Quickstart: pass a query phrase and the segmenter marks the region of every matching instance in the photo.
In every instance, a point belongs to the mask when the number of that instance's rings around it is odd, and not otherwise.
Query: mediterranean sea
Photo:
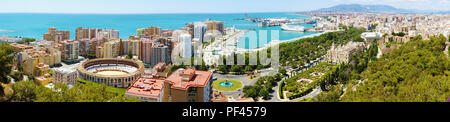
[[[279,40],[287,40],[309,35],[316,33],[314,32],[302,32],[282,31],[279,26],[271,27],[257,27],[258,23],[254,23],[237,19],[245,18],[245,13],[236,13],[204,14],[52,14],[18,13],[0,13],[0,31],[0,36],[4,36],[7,35],[42,39],[43,34],[46,33],[49,27],[55,27],[59,30],[71,30],[71,39],[75,39],[75,29],[78,27],[88,28],[115,29],[120,31],[120,38],[127,38],[131,35],[136,35],[136,29],[153,26],[161,27],[161,29],[179,29],[186,26],[186,23],[198,21],[203,21],[209,18],[213,20],[224,21],[226,27],[231,27],[235,26],[238,29],[251,29],[256,31],[256,33],[247,33],[246,36],[255,36],[254,34],[259,35],[259,30],[268,30],[268,37],[267,41],[251,40],[243,38],[238,42],[237,46],[242,48],[251,49],[263,46],[271,41],[270,36],[271,30],[279,30]],[[292,15],[288,13],[248,13],[248,16],[255,18],[272,18],[277,17],[296,18],[300,19],[309,18],[309,16],[296,15]],[[305,24],[301,25],[307,27],[311,27],[314,25]]]

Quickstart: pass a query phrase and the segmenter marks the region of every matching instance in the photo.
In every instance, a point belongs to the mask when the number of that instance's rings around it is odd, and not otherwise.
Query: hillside
[[[342,101],[363,102],[444,102],[450,95],[450,59],[443,53],[442,53],[445,48],[445,42],[447,39],[441,35],[441,36],[427,40],[416,40],[407,43],[377,61],[370,63],[367,69],[361,75],[364,82],[356,86],[354,90],[349,90],[341,99]]]

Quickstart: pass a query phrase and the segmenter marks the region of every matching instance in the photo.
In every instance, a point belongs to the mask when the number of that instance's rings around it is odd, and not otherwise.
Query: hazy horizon
[[[450,11],[450,9],[446,6],[450,4],[450,0],[246,0],[242,1],[236,0],[217,1],[209,0],[197,0],[193,1],[181,0],[168,0],[164,1],[148,0],[130,0],[126,1],[118,0],[68,0],[64,1],[56,0],[14,0],[12,1],[2,1],[2,4],[0,8],[0,13],[31,13],[54,14],[180,14],[178,13],[202,14],[217,13],[215,14],[225,13],[259,13],[296,12],[314,10],[322,8],[326,8],[342,4],[384,5],[389,5],[397,8],[406,9],[428,10],[435,11]]]

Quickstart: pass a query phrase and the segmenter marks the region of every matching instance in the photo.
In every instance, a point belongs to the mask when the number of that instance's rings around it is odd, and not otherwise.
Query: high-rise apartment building
[[[152,39],[154,37],[159,36],[161,35],[161,31],[160,27],[151,27],[147,28],[143,28],[137,29],[137,34],[138,38],[145,38]]]
[[[74,36],[76,36],[75,40],[79,40],[78,41],[82,39],[89,39],[96,38],[96,34],[100,31],[101,31],[101,29],[93,28],[89,28],[85,29],[87,28],[78,27],[75,32],[76,35]]]
[[[96,36],[98,38],[114,39],[118,39],[120,38],[119,36],[119,32],[118,30],[110,29],[103,29],[103,30],[97,33]]]
[[[43,35],[44,39],[44,40],[57,42],[57,43],[62,41],[69,40],[70,38],[70,31],[57,31],[56,28],[53,27],[48,29],[48,32]]]
[[[165,62],[163,63],[168,64],[169,62],[169,50],[168,46],[166,46],[162,44],[155,44],[157,45],[153,45],[151,53],[152,53],[151,56],[151,65],[154,66],[159,63],[161,62]]]
[[[198,23],[194,23],[194,39],[198,39],[200,43],[203,43],[204,37],[205,32],[206,34],[207,29],[207,25],[202,22],[196,22]]]
[[[86,28],[78,27],[75,32],[76,32],[76,40],[84,39],[85,38],[89,39],[98,38],[115,39],[119,39],[119,32],[118,30],[110,29],[106,29],[90,28]]]
[[[150,64],[151,62],[151,54],[153,41],[149,39],[145,38],[141,38],[139,46],[139,59],[143,61],[143,63]]]
[[[70,40],[60,42],[61,46],[62,45],[61,49],[62,61],[67,62],[73,62],[77,60],[78,60],[79,52],[79,43],[78,41]]]
[[[115,41],[111,41],[104,43],[103,48],[103,58],[116,58],[114,57],[120,56],[120,44],[121,44],[119,40],[113,40]]]
[[[79,55],[85,57],[85,58],[88,57],[89,54],[93,54],[91,50],[92,49],[91,47],[92,43],[91,39],[83,38],[84,39],[80,39],[79,42]]]
[[[190,34],[183,34],[179,36],[180,46],[181,50],[180,51],[182,57],[185,58],[191,58],[192,56],[192,39]]]
[[[207,23],[207,29],[208,31],[212,31],[216,30],[223,34],[224,34],[224,27],[225,29],[224,24],[224,22],[222,21],[211,21]]]
[[[123,46],[122,50],[124,55],[127,55],[131,50],[131,54],[134,56],[139,56],[139,49],[140,45],[139,47],[140,42],[139,40],[129,39],[125,40],[122,40],[122,44]]]

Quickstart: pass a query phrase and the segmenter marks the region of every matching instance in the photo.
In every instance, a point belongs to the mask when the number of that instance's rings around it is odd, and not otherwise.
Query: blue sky
[[[428,10],[441,10],[450,11],[450,0],[0,0],[0,13],[230,13],[253,12],[290,12],[310,10],[321,8],[330,7],[334,5],[355,3],[364,4],[378,4],[391,5],[398,8]]]

